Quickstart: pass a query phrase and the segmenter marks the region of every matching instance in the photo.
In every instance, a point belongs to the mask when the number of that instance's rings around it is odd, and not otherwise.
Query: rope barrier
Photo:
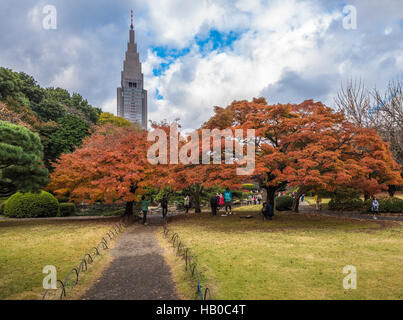
[[[200,276],[196,262],[193,262],[190,253],[190,249],[185,247],[181,240],[179,235],[171,230],[169,230],[166,223],[165,223],[163,232],[165,237],[171,241],[173,247],[176,251],[177,255],[182,257],[185,261],[185,270],[190,272],[192,278],[197,280],[197,292],[200,296],[201,300],[211,300],[212,298],[210,289],[206,287],[203,291],[200,281]]]
[[[79,282],[79,277],[81,272],[86,272],[88,269],[88,265],[92,264],[97,256],[101,256],[101,250],[108,250],[109,248],[108,244],[122,232],[123,232],[124,228],[131,224],[131,218],[128,216],[124,216],[111,228],[101,240],[97,246],[90,249],[85,253],[78,266],[71,269],[68,273],[64,281],[58,280],[57,281],[56,289],[46,289],[43,295],[42,300],[53,300],[57,299],[62,300],[67,297],[67,292],[73,289]],[[109,239],[107,240],[106,235]]]

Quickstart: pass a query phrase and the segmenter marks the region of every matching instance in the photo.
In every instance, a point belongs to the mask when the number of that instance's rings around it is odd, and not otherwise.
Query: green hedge
[[[276,199],[276,209],[279,211],[287,211],[292,210],[293,200],[293,198],[289,196],[282,196],[277,198]]]
[[[59,216],[59,205],[58,201],[54,196],[47,192],[43,191],[37,194],[31,193],[21,193],[19,192],[10,197],[7,201],[5,205],[4,211],[4,215],[8,217],[21,218],[51,217]]]
[[[403,200],[398,198],[389,198],[385,199],[378,199],[379,205],[379,212],[386,213],[403,213]],[[368,211],[372,211],[372,200],[367,200],[365,203],[365,209]]]
[[[357,198],[353,199],[347,199],[343,200],[332,198],[328,204],[328,208],[331,210],[339,211],[351,211],[360,210],[362,209],[364,204],[362,200]]]
[[[4,209],[6,201],[7,200],[0,200],[0,215],[4,214]]]
[[[65,216],[69,216],[73,215],[76,211],[76,207],[74,203],[60,203],[60,216],[65,217]]]

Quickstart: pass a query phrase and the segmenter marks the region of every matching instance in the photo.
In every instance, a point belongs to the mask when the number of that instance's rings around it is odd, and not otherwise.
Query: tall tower
[[[147,127],[147,92],[144,88],[144,77],[142,71],[142,67],[139,58],[139,54],[137,51],[137,45],[135,42],[135,36],[133,22],[133,9],[131,12],[131,23],[129,35],[129,41],[123,65],[123,70],[121,73],[121,87],[117,88],[117,115],[123,117],[132,122],[137,124],[146,129]]]

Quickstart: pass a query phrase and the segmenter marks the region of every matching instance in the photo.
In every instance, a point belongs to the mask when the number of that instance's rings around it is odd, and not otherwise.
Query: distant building
[[[137,51],[137,45],[135,42],[135,36],[133,24],[133,12],[132,10],[130,32],[130,38],[123,66],[123,70],[121,73],[121,86],[117,90],[117,114],[134,123],[138,123],[142,128],[147,128],[147,92],[144,88],[144,77],[142,71],[142,67],[139,58],[139,54]]]

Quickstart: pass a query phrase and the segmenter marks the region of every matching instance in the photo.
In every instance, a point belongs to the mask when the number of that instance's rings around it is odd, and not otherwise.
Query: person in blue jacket
[[[230,187],[227,187],[223,195],[224,195],[224,202],[226,213],[232,215],[232,205],[231,207],[232,201],[232,193],[229,188]]]

